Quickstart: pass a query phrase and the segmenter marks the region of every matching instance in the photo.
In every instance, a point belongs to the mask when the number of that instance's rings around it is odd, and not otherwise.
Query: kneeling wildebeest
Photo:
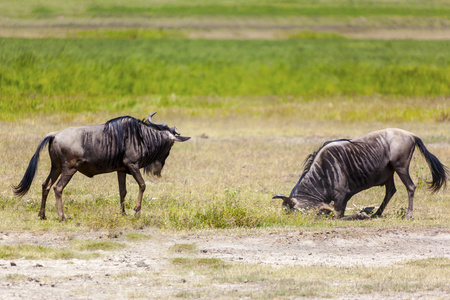
[[[394,182],[394,171],[398,175],[407,189],[409,202],[407,213],[407,219],[413,219],[413,198],[416,187],[409,174],[409,167],[415,147],[419,148],[429,167],[432,175],[431,189],[434,193],[445,186],[449,176],[449,170],[432,154],[428,151],[420,138],[409,132],[399,129],[392,128],[373,132],[358,138],[350,140],[344,139],[326,142],[319,150],[308,156],[305,162],[305,167],[300,179],[292,191],[289,197],[281,194],[272,197],[282,199],[284,207],[289,210],[298,210],[310,208],[331,211],[336,217],[346,219],[359,219],[368,218],[367,214],[362,213],[345,217],[344,214],[347,203],[352,196],[359,192],[374,186],[385,186],[386,192],[383,202],[373,216],[380,216],[396,190]],[[334,208],[329,205],[333,200]]]
[[[126,174],[131,174],[138,184],[139,188],[137,203],[134,209],[136,215],[140,212],[143,193],[146,187],[145,182],[140,172],[141,167],[146,172],[159,176],[174,142],[183,142],[191,138],[181,136],[175,127],[170,128],[164,123],[153,123],[151,118],[156,112],[143,121],[128,116],[119,117],[100,125],[94,125],[71,128],[47,134],[41,141],[29,164],[24,176],[19,184],[13,187],[15,194],[20,197],[24,196],[28,191],[31,185],[37,169],[40,151],[48,144],[48,149],[51,161],[51,170],[49,175],[42,185],[42,199],[39,217],[45,220],[45,207],[48,194],[51,187],[60,176],[60,178],[54,187],[55,196],[60,220],[65,220],[62,202],[62,191],[77,171],[89,177],[104,173],[117,172],[119,186],[121,213],[125,214],[124,202],[126,194]]]

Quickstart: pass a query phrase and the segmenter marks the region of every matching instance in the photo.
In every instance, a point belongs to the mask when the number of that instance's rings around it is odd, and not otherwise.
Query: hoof
[[[42,220],[46,220],[46,216],[44,215],[38,215],[38,217]]]
[[[370,219],[370,218],[365,212],[361,212],[349,216],[345,216],[339,217],[339,219],[344,220],[363,220]]]
[[[134,208],[135,213],[134,216],[139,218],[141,213],[141,209],[139,208],[140,209]]]
[[[359,220],[363,220],[368,219],[370,218],[366,212],[361,212],[357,214]]]
[[[375,219],[381,218],[381,215],[374,214],[370,216],[370,218]]]
[[[372,206],[373,207],[366,207],[360,211],[360,213],[364,213],[363,212],[367,214],[370,214],[374,212],[372,211],[376,208]]]

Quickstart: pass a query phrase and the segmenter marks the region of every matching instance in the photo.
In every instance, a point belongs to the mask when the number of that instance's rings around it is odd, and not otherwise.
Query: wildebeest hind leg
[[[126,215],[124,203],[126,194],[127,194],[126,185],[126,173],[122,172],[117,172],[118,178],[119,187],[120,199],[120,208],[122,215]]]
[[[51,186],[53,185],[61,173],[61,169],[54,167],[52,164],[51,170],[49,175],[42,185],[42,194],[41,207],[38,216],[39,217],[44,220],[46,218],[45,214],[46,202]]]
[[[56,202],[58,210],[58,213],[60,221],[65,221],[66,219],[64,215],[63,209],[62,198],[62,193],[65,187],[71,179],[76,172],[76,169],[70,169],[69,171],[63,172],[60,178],[54,187]]]
[[[401,168],[403,169],[396,170],[396,171],[403,183],[406,187],[408,194],[408,202],[407,219],[413,219],[413,205],[414,195],[416,187],[409,174],[408,169],[409,168]]]
[[[394,181],[394,177],[392,173],[392,176],[388,179],[384,185],[386,190],[385,196],[382,203],[376,212],[371,216],[374,217],[380,217],[383,212],[385,208],[394,194],[396,193],[396,189]]]

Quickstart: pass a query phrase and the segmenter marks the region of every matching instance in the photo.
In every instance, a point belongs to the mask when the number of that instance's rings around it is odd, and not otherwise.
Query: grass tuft
[[[230,266],[222,260],[217,258],[183,258],[179,257],[177,258],[172,259],[172,263],[173,265],[181,267],[185,269],[191,270],[216,269],[224,269]]]
[[[76,250],[81,251],[90,251],[101,250],[108,251],[121,249],[126,247],[126,245],[122,243],[115,242],[104,240],[104,241],[82,240],[72,240],[71,243]]]
[[[194,244],[175,244],[169,248],[169,252],[178,253],[192,254],[196,253],[197,249],[196,245]]]
[[[152,236],[147,234],[136,232],[126,232],[124,236],[126,240],[134,242],[146,241],[152,238]]]
[[[33,245],[24,244],[20,245],[0,245],[0,259],[16,259],[24,257],[27,259],[70,259],[74,258],[83,259],[92,259],[98,257],[98,254],[92,253],[81,253],[77,251],[70,250],[62,248],[55,248],[38,245]]]

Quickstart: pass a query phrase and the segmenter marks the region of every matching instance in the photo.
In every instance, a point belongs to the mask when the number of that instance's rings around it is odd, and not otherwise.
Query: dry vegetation
[[[70,121],[54,116],[3,124],[1,158],[6,164],[2,164],[1,181],[9,184],[2,185],[2,227],[12,229],[45,229],[55,226],[62,229],[91,228],[96,229],[122,227],[129,228],[147,226],[184,229],[197,228],[265,227],[270,226],[314,225],[316,220],[306,216],[284,215],[278,202],[270,198],[277,193],[289,193],[298,180],[305,157],[327,140],[339,138],[352,138],[383,127],[400,127],[415,133],[423,139],[429,148],[444,164],[449,165],[448,122],[432,122],[400,123],[394,122],[372,123],[329,121],[300,121],[290,116],[254,117],[243,115],[224,117],[179,117],[162,112],[160,119],[177,126],[182,133],[193,137],[189,143],[175,145],[164,169],[162,178],[147,178],[148,187],[145,193],[143,212],[140,220],[133,217],[122,218],[119,213],[117,180],[115,174],[101,175],[90,179],[80,174],[75,175],[63,194],[66,212],[70,219],[67,224],[59,224],[52,195],[48,204],[48,221],[40,222],[36,216],[40,204],[41,184],[49,171],[49,159],[46,152],[42,152],[38,175],[29,194],[22,199],[13,198],[10,188],[20,180],[39,140],[47,132],[87,123],[81,114]],[[435,225],[446,226],[450,223],[445,209],[448,199],[448,190],[432,195],[423,183],[430,178],[429,170],[419,153],[415,153],[410,172],[418,187],[416,194],[415,216],[417,221],[406,226],[430,226]],[[398,191],[385,213],[392,226],[404,226],[402,221],[397,225],[397,213],[407,206],[406,192],[401,182],[397,180]],[[357,196],[350,202],[349,209],[371,204],[380,205],[384,192],[383,188],[374,188]],[[136,201],[137,186],[130,176],[128,182],[127,208],[130,213]],[[110,117],[100,114],[89,116],[99,124]],[[317,223],[326,226],[334,225],[336,221],[324,220]],[[315,108],[325,110],[328,104],[324,102],[323,106]],[[378,224],[382,221],[370,221],[371,224]]]

